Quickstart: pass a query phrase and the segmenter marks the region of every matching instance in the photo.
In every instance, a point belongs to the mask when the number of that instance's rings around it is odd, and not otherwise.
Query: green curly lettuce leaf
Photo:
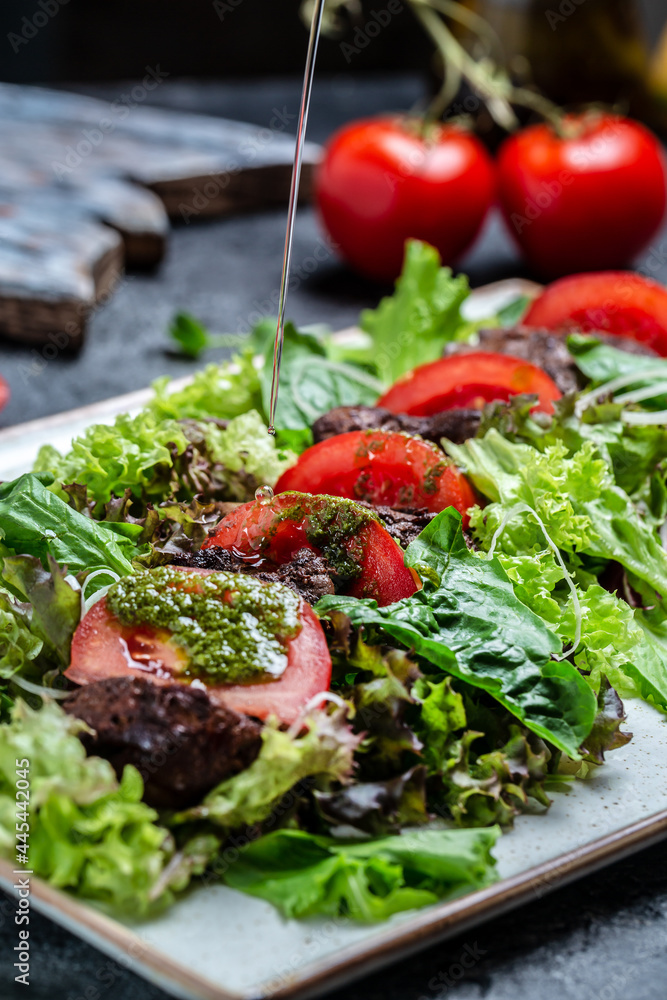
[[[576,396],[568,395],[555,403],[553,415],[531,412],[535,397],[520,395],[505,403],[491,403],[485,408],[477,437],[484,437],[488,430],[494,429],[510,442],[528,444],[543,452],[551,446],[561,442],[566,448],[571,459],[588,441],[594,446],[598,457],[606,462],[617,485],[634,499],[641,499],[650,510],[656,506],[656,499],[662,499],[662,508],[656,512],[656,521],[664,522],[664,474],[660,475],[660,466],[667,458],[667,429],[660,425],[633,426],[623,421],[624,404],[605,401],[591,403],[580,415],[575,412]],[[656,488],[662,496],[656,498],[653,494]]]
[[[229,830],[246,825],[250,826],[266,821],[288,793],[306,779],[316,777],[325,782],[336,781],[344,782],[349,779],[353,764],[353,755],[362,738],[353,734],[346,720],[346,709],[342,708],[331,714],[321,710],[310,713],[304,723],[307,731],[299,737],[268,722],[262,730],[262,745],[259,755],[247,769],[224,781],[210,792],[201,804],[176,815],[173,820],[175,824],[204,819]]]
[[[81,596],[75,580],[73,585],[66,572],[49,556],[46,571],[37,557],[21,555],[6,557],[3,562],[2,574],[4,581],[30,605],[30,627],[45,645],[52,659],[63,669],[69,666],[71,641],[81,615]]]
[[[517,597],[548,624],[568,645],[579,639],[574,661],[597,692],[604,676],[624,696],[640,695],[659,707],[667,708],[667,650],[648,626],[643,613],[602,587],[582,563],[582,554],[620,562],[647,591],[646,604],[656,604],[655,589],[663,593],[667,587],[667,557],[653,528],[640,517],[630,499],[614,484],[608,467],[588,441],[577,454],[569,456],[562,444],[552,445],[543,453],[527,445],[508,442],[492,429],[482,439],[451,449],[468,468],[478,488],[494,501],[471,515],[471,526],[480,545],[487,549],[495,542],[495,552],[512,582]],[[564,564],[558,562],[548,540],[558,547]]]
[[[210,364],[196,373],[187,385],[174,390],[167,375],[153,382],[154,398],[147,404],[146,411],[155,415],[160,420],[193,420],[212,419],[229,420],[251,410],[261,411],[262,397],[259,374],[254,362],[255,350],[249,347],[231,361],[218,364]]]
[[[14,674],[23,672],[37,659],[44,645],[43,640],[32,631],[31,626],[32,613],[29,605],[17,602],[12,595],[0,589],[0,677],[9,678]]]
[[[14,709],[11,722],[0,725],[0,855],[15,861],[16,847],[16,760],[27,760],[30,786],[30,839],[25,862],[34,872],[56,886],[121,911],[141,915],[172,900],[172,880],[166,866],[176,850],[169,831],[156,824],[157,813],[141,801],[144,785],[136,768],[126,766],[120,784],[110,764],[98,757],[88,757],[77,735],[86,726],[49,701],[35,712],[19,699]],[[183,883],[183,865],[176,873],[179,888]]]
[[[424,830],[357,843],[347,843],[294,830],[275,831],[249,844],[226,874],[226,883],[234,888],[269,901],[289,917],[307,917],[315,915],[344,916],[363,922],[383,920],[395,913],[430,905],[441,899],[454,898],[492,883],[497,877],[491,851],[500,833],[498,827],[481,830]]]
[[[158,503],[172,497],[179,501],[188,502],[201,492],[211,499],[240,501],[251,499],[258,485],[273,485],[284,470],[297,459],[295,455],[278,449],[259,414],[254,410],[236,416],[223,428],[214,420],[184,417],[180,420],[159,416],[149,408],[132,417],[125,415],[118,416],[113,425],[93,425],[74,441],[69,452],[62,457],[52,448],[42,448],[35,466],[36,471],[47,472],[55,478],[52,490],[67,496],[62,487],[73,483],[85,486],[96,515],[115,497],[123,497],[129,489],[132,496],[146,503]]]
[[[498,559],[483,559],[469,551],[461,530],[461,516],[451,508],[439,514],[408,548],[405,563],[418,571],[425,585],[411,597],[379,609],[375,601],[327,595],[319,601],[316,610],[324,617],[332,611],[345,612],[355,626],[372,626],[379,636],[389,636],[412,650],[425,662],[443,673],[451,675],[487,692],[529,729],[575,758],[595,718],[595,696],[577,670],[565,661],[551,660],[562,649],[561,642],[542,620],[519,601]]]
[[[522,503],[536,513],[556,547],[569,553],[583,553],[605,560],[614,560],[662,593],[667,593],[667,555],[654,529],[641,518],[627,494],[616,485],[608,466],[591,442],[585,442],[577,453],[570,456],[564,444],[558,442],[541,452],[529,445],[507,441],[499,432],[491,428],[482,439],[469,440],[463,445],[447,444],[447,451],[468,473],[479,490],[493,502],[482,511],[478,508],[471,520],[474,529],[486,537],[492,537],[507,517],[511,518],[500,534],[499,542],[504,552],[521,554],[544,548],[544,532],[537,519],[521,508]]]
[[[383,381],[389,384],[416,366],[439,359],[446,342],[468,338],[472,327],[461,317],[460,308],[469,293],[468,279],[462,275],[454,277],[450,268],[442,267],[438,251],[428,244],[410,239],[407,244],[403,270],[392,296],[384,298],[376,309],[362,311],[361,326],[371,339],[369,358]]]

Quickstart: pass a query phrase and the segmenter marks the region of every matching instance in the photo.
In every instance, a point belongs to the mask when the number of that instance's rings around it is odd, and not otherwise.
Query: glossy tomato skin
[[[289,560],[294,552],[306,547],[321,553],[322,549],[315,543],[309,524],[323,521],[332,509],[332,531],[337,530],[335,518],[336,498],[319,496],[290,491],[282,493],[269,502],[251,502],[241,505],[222,519],[212,535],[204,543],[203,548],[219,546],[258,564],[279,565]],[[341,591],[352,596],[372,598],[384,606],[412,595],[418,587],[418,581],[404,563],[403,551],[383,526],[375,520],[369,519],[341,541],[348,557],[362,569],[358,576],[341,585]]]
[[[123,626],[109,610],[104,597],[91,607],[77,628],[72,643],[70,666],[64,674],[75,683],[86,684],[112,677],[138,675],[160,685],[190,682],[179,680],[179,671],[185,663],[184,654],[168,643],[168,632]],[[300,609],[301,631],[289,642],[287,667],[280,678],[263,683],[205,686],[212,701],[240,712],[264,719],[273,714],[288,725],[295,720],[306,703],[315,695],[328,689],[331,678],[331,660],[326,640],[319,621],[310,607],[302,600]],[[207,570],[183,570],[189,573],[207,573]]]
[[[532,267],[548,279],[581,271],[617,268],[627,264],[650,240],[662,222],[666,201],[665,158],[658,140],[649,130],[635,121],[609,114],[588,114],[565,117],[565,129],[574,133],[570,138],[560,138],[550,125],[540,124],[524,129],[505,141],[498,156],[498,194],[510,232]]]
[[[476,503],[476,498],[466,478],[439,449],[425,441],[402,433],[374,431],[353,431],[327,439],[306,450],[295,465],[286,471],[276,484],[276,490],[305,490],[364,501],[376,505],[385,505],[400,508],[425,507],[434,513],[453,505],[462,515],[464,528],[468,522],[466,511]]]
[[[554,282],[532,303],[523,320],[524,325],[565,332],[576,330],[585,332],[598,331],[634,339],[667,358],[667,288],[634,272],[609,271],[589,274],[572,275]]]
[[[481,351],[448,356],[415,369],[399,380],[378,400],[377,405],[396,413],[420,416],[428,416],[456,407],[482,409],[485,403],[498,400],[507,401],[511,396],[523,393],[535,394],[539,398],[534,410],[553,412],[553,402],[561,397],[560,391],[551,379],[542,369],[522,359],[508,355]]]
[[[455,125],[433,125],[426,140],[422,135],[423,123],[407,119],[380,117],[354,122],[344,127],[330,139],[315,178],[315,199],[325,227],[347,262],[363,275],[382,282],[392,281],[400,274],[407,238],[421,239],[437,247],[445,264],[450,264],[464,252],[476,237],[494,198],[495,176],[492,161],[483,146],[474,136]]]

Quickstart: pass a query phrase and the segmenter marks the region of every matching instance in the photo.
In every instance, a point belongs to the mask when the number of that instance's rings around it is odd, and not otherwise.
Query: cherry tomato
[[[179,672],[187,661],[187,654],[171,642],[168,630],[136,626],[126,627],[112,614],[104,598],[91,607],[79,625],[73,638],[70,665],[64,674],[77,684],[86,684],[111,677],[137,674],[158,684],[164,685],[180,681]],[[273,714],[288,725],[295,720],[306,703],[315,695],[328,689],[331,677],[331,660],[326,640],[319,621],[309,605],[302,601],[299,612],[301,624],[300,632],[288,642],[287,665],[282,675],[274,680],[249,684],[207,685],[207,693],[213,701],[240,712],[264,719]],[[183,569],[184,574],[213,572],[206,570]]]
[[[300,457],[297,463],[283,474],[276,485],[276,491],[299,489],[365,501],[375,505],[385,505],[399,508],[424,507],[435,513],[453,505],[461,514],[465,528],[468,522],[466,511],[477,502],[472,489],[464,476],[439,448],[418,438],[396,432],[374,431],[353,431],[332,437],[309,448]]]
[[[503,354],[482,351],[449,356],[416,368],[401,378],[378,400],[377,405],[393,412],[419,416],[431,415],[454,407],[482,409],[485,403],[496,400],[506,401],[513,395],[525,393],[538,395],[538,402],[533,409],[552,413],[552,402],[562,396],[552,379],[540,368],[522,359]]]
[[[394,280],[401,272],[406,239],[419,238],[437,247],[445,264],[453,263],[475,239],[494,198],[494,168],[486,150],[476,138],[456,125],[426,125],[419,119],[380,117],[353,122],[336,133],[329,142],[315,180],[315,199],[325,226],[340,252],[353,268],[373,279],[386,282]]]
[[[286,491],[269,502],[252,502],[241,505],[225,517],[202,547],[220,546],[259,563],[280,564],[288,561],[294,552],[305,547],[323,554],[335,569],[341,591],[352,596],[374,598],[381,607],[412,595],[421,584],[404,564],[403,551],[380,523],[367,515],[368,511],[338,497],[313,495]]]
[[[650,347],[659,354],[667,357],[667,290],[657,283],[632,272],[609,272],[573,275],[554,282],[533,302],[523,320],[524,325],[557,330],[599,331],[631,338]]]
[[[581,271],[614,268],[625,265],[648,243],[662,222],[666,201],[665,160],[659,141],[642,124],[615,115],[591,112],[565,117],[561,137],[547,124],[534,125],[505,140],[498,157],[499,197],[510,231],[532,267],[549,278]]]

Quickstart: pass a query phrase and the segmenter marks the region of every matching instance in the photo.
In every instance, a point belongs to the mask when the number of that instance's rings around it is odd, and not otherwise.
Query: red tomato
[[[465,528],[468,522],[466,512],[476,501],[473,491],[465,477],[440,449],[418,438],[399,433],[374,430],[348,432],[325,440],[306,450],[295,465],[283,474],[276,485],[276,491],[296,489],[361,500],[376,505],[385,505],[399,508],[424,507],[435,513],[453,505],[462,515]]]
[[[425,416],[456,408],[482,409],[485,403],[497,400],[507,401],[511,396],[522,393],[535,394],[539,401],[533,409],[552,413],[552,401],[560,399],[561,393],[551,379],[542,369],[522,359],[503,354],[481,351],[449,356],[416,368],[401,378],[378,400],[377,405],[396,413]]]
[[[401,272],[405,241],[410,237],[424,240],[438,249],[445,264],[453,263],[475,239],[494,197],[494,169],[489,156],[477,138],[455,125],[426,125],[419,119],[380,117],[350,123],[331,138],[315,179],[315,198],[325,226],[344,258],[362,274],[383,282],[393,281]]]
[[[6,381],[0,375],[0,410],[4,408],[7,404],[9,400],[10,396],[10,390],[8,385]]]
[[[657,139],[642,125],[619,116],[591,112],[564,118],[563,127],[567,137],[558,136],[550,125],[534,125],[505,140],[498,157],[499,196],[509,228],[532,267],[550,278],[581,271],[613,268],[625,265],[648,243],[661,224],[665,210],[666,190],[664,154]]]
[[[64,674],[77,684],[92,683],[109,677],[139,675],[161,685],[177,682],[190,683],[179,679],[179,671],[187,662],[187,655],[171,642],[169,631],[137,626],[123,626],[108,608],[104,598],[92,606],[79,625],[73,638],[70,665]],[[294,721],[305,704],[315,695],[328,689],[331,677],[331,660],[326,640],[319,621],[309,605],[302,601],[300,609],[301,631],[288,643],[288,661],[284,673],[277,679],[260,683],[207,686],[209,697],[215,702],[240,712],[264,719],[273,714],[287,724]],[[213,571],[184,569],[183,573],[207,573]]]
[[[553,283],[534,301],[523,320],[525,325],[556,330],[600,331],[631,338],[650,347],[662,356],[667,356],[667,290],[662,286],[635,273],[612,271],[569,276]]]
[[[219,546],[259,562],[264,561],[278,565],[288,561],[294,552],[305,547],[324,554],[335,565],[342,558],[361,568],[358,574],[339,573],[342,592],[353,596],[374,598],[381,607],[412,595],[420,584],[404,564],[403,551],[380,523],[373,519],[363,520],[360,526],[354,515],[356,510],[365,518],[369,512],[331,496],[313,496],[304,493],[284,492],[269,502],[251,502],[242,505],[225,517],[202,547]]]

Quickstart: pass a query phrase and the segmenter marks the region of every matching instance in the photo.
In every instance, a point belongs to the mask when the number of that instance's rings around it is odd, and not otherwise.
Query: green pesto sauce
[[[167,566],[136,573],[122,579],[108,591],[107,605],[124,626],[146,625],[171,631],[174,643],[185,651],[188,663],[178,677],[200,678],[207,683],[246,683],[275,679],[283,673],[287,664],[287,643],[300,632],[299,598],[293,591],[279,584],[265,583],[248,576],[225,572],[193,574]]]
[[[294,505],[282,511],[279,521],[291,520],[297,522],[303,521],[306,538],[313,547],[320,551],[333,571],[340,581],[355,580],[361,573],[364,554],[364,543],[359,537],[360,530],[371,522],[380,520],[374,513],[359,506],[355,501],[337,497],[304,495],[294,492]]]

